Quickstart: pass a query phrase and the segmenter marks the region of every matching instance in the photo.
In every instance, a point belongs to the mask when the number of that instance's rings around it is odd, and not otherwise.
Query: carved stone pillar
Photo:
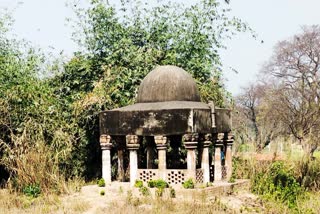
[[[203,147],[202,154],[201,167],[203,171],[203,182],[205,183],[210,182],[210,174],[209,157],[209,147],[211,143],[211,134],[207,134],[204,136]]]
[[[166,159],[167,141],[167,137],[163,136],[155,136],[154,139],[157,147],[158,153],[158,164],[159,176],[163,179],[165,180],[166,178]]]
[[[226,152],[225,163],[225,164],[227,171],[226,176],[228,181],[231,178],[232,174],[232,146],[234,141],[234,137],[232,133],[228,133],[227,138],[225,141]]]
[[[223,133],[221,136],[220,132],[217,137],[216,141],[214,145],[215,150],[214,153],[214,181],[221,181],[222,179],[222,163],[221,154],[223,146]]]
[[[186,134],[182,137],[184,137],[184,143],[185,147],[187,150],[187,162],[188,178],[192,178],[195,182],[196,180],[196,156],[195,149],[197,148],[198,140],[198,134],[196,133],[192,133],[194,134]]]
[[[110,143],[111,139],[111,136],[109,135],[101,135],[100,138],[100,144],[102,151],[102,177],[105,181],[107,183],[111,183],[111,150],[112,144]]]
[[[136,135],[127,135],[126,138],[127,147],[129,151],[129,157],[130,165],[129,163],[130,171],[130,185],[133,186],[134,186],[136,179],[137,181],[138,175],[138,155],[137,150],[138,150],[140,145],[139,142],[139,137]]]

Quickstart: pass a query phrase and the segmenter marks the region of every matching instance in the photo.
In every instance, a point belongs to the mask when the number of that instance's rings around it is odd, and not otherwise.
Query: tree
[[[5,18],[0,18],[0,184],[10,176],[14,188],[20,191],[28,185],[39,184],[43,192],[52,190],[63,191],[63,188],[57,190],[66,176],[79,175],[77,165],[79,159],[71,159],[72,155],[77,149],[77,138],[80,134],[75,118],[70,117],[71,107],[63,105],[66,103],[63,97],[60,97],[55,94],[55,89],[49,84],[49,80],[44,73],[50,72],[50,68],[47,63],[47,59],[41,51],[32,47],[28,42],[18,40],[8,36],[10,25]]]
[[[197,81],[204,101],[213,100],[218,105],[224,105],[223,100],[226,95],[221,80],[221,63],[219,52],[224,47],[223,40],[232,36],[235,32],[250,30],[246,24],[235,18],[228,18],[227,11],[216,0],[203,0],[189,7],[182,4],[172,3],[168,1],[161,1],[157,4],[146,1],[121,1],[121,5],[113,5],[102,0],[96,0],[91,2],[90,8],[86,10],[78,8],[78,4],[73,4],[76,13],[79,18],[76,26],[75,37],[85,50],[80,58],[85,54],[85,58],[90,62],[87,70],[68,70],[63,74],[65,79],[72,72],[80,75],[79,85],[89,85],[89,90],[93,88],[93,83],[107,76],[113,81],[107,84],[116,86],[110,100],[116,100],[116,104],[125,105],[134,100],[136,89],[145,75],[157,65],[171,64],[179,66],[190,72]],[[82,82],[83,78],[87,82]]]
[[[89,160],[88,169],[93,171],[86,174],[95,174],[98,169],[94,169],[91,165],[100,166],[98,116],[99,111],[128,105],[134,102],[138,86],[143,78],[157,65],[169,64],[179,66],[190,72],[197,81],[203,101],[213,100],[217,106],[224,107],[227,94],[221,80],[221,60],[219,56],[220,49],[224,48],[223,41],[238,32],[250,30],[241,20],[227,17],[228,8],[225,10],[221,4],[213,0],[202,0],[190,6],[164,1],[151,2],[145,1],[124,0],[117,4],[113,5],[107,1],[99,0],[92,0],[88,9],[80,8],[78,3],[72,4],[78,19],[72,22],[75,27],[74,39],[81,45],[82,49],[65,66],[63,71],[52,82],[58,96],[66,98],[71,104],[79,125],[86,132],[86,138],[81,139],[86,148],[87,156],[94,159]]]
[[[259,83],[251,84],[246,88],[242,88],[242,93],[235,98],[236,104],[236,109],[239,115],[236,117],[238,121],[242,121],[242,124],[236,123],[236,128],[241,130],[237,132],[241,137],[243,134],[247,134],[244,141],[250,141],[250,136],[253,135],[253,139],[251,139],[255,144],[256,150],[259,152],[271,143],[271,141],[281,133],[282,129],[277,120],[273,115],[272,110],[273,112],[272,106],[269,102],[269,96],[271,95],[272,83],[266,83],[262,81],[257,81]],[[244,127],[249,130],[243,130],[243,126]]]
[[[271,96],[269,101],[274,110],[273,113],[288,129],[293,136],[301,142],[306,152],[312,156],[314,151],[318,148],[319,144],[320,130],[320,102],[319,104],[320,88],[319,66],[320,60],[320,27],[316,25],[302,28],[302,33],[296,35],[291,39],[279,42],[275,48],[275,53],[265,68],[265,72],[274,78],[276,83],[273,89],[273,96]]]

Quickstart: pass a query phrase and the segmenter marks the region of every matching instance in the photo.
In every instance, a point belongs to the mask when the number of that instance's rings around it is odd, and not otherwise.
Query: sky
[[[258,35],[258,39],[253,39],[249,33],[241,34],[229,41],[225,41],[227,48],[221,52],[222,61],[224,65],[223,70],[226,88],[234,95],[241,93],[241,89],[251,83],[257,82],[257,75],[263,66],[273,54],[273,49],[277,42],[290,38],[295,34],[301,32],[301,26],[306,25],[320,24],[320,15],[319,11],[320,5],[320,0],[231,0],[230,4],[231,14],[245,21]],[[78,48],[71,38],[72,29],[66,22],[66,18],[72,17],[72,13],[71,9],[65,6],[66,0],[0,0],[0,8],[6,7],[10,9],[15,8],[13,15],[15,22],[13,26],[13,33],[19,37],[30,41],[35,45],[45,49],[49,49],[57,53],[63,50],[65,54],[71,56],[74,51]],[[193,0],[184,0],[189,3]],[[233,71],[233,69],[237,70],[237,73]]]

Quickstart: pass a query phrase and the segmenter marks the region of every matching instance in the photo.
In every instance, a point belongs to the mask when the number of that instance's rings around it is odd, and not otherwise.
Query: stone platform
[[[250,180],[238,179],[234,183],[230,183],[226,181],[221,181],[212,183],[212,186],[207,187],[203,187],[199,186],[194,189],[185,189],[180,185],[174,185],[172,186],[176,192],[176,196],[175,200],[184,201],[195,201],[208,202],[214,200],[219,197],[231,195],[233,193],[242,190],[249,190],[250,184]],[[116,181],[106,186],[106,189],[110,189],[111,192],[117,192],[121,189],[125,195],[128,191],[132,192],[133,196],[138,197],[143,197],[138,188],[131,187],[129,182],[116,182]],[[169,188],[166,188],[163,195],[163,199],[170,198]],[[150,197],[156,198],[155,193],[156,188],[149,188],[150,192]]]

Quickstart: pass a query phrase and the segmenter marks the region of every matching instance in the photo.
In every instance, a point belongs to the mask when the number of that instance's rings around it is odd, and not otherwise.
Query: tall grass
[[[264,204],[269,211],[279,213],[305,212],[318,213],[320,207],[320,203],[315,203],[315,198],[319,199],[319,194],[316,193],[320,188],[320,160],[317,158],[308,158],[302,155],[298,156],[286,155],[286,158],[282,160],[271,159],[263,160],[257,160],[255,155],[249,156],[238,152],[237,155],[234,159],[234,176],[237,178],[251,179],[251,191],[256,194],[260,195],[264,202]],[[308,202],[317,205],[314,207],[307,207]]]

